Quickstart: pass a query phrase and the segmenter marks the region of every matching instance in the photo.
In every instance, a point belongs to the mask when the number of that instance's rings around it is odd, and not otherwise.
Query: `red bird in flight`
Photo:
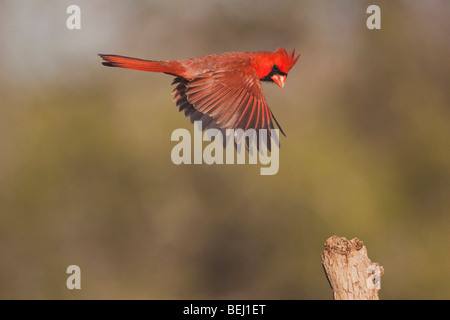
[[[152,61],[116,55],[98,54],[104,60],[103,65],[111,67],[118,67],[146,71],[166,73],[175,76],[172,84],[177,85],[173,92],[175,101],[180,111],[184,110],[186,116],[190,116],[192,122],[201,120],[204,128],[237,129],[267,129],[270,134],[270,129],[274,128],[273,119],[284,135],[284,133],[271,111],[264,96],[261,81],[273,82],[284,88],[287,75],[300,56],[295,57],[295,49],[289,55],[284,48],[279,48],[274,52],[233,52],[199,57],[178,61]]]

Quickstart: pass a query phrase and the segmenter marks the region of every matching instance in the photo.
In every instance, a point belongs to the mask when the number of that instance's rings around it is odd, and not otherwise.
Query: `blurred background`
[[[380,299],[450,299],[450,124],[449,1],[375,1],[381,8],[381,30],[369,30],[366,26],[368,1],[236,1],[88,1],[3,0],[0,22],[0,299],[332,299],[332,294],[319,259],[326,239],[333,235],[362,239],[372,260],[384,265],[385,273],[381,280]],[[178,128],[194,129],[172,101],[171,76],[103,67],[97,53],[118,54],[156,60],[175,60],[228,51],[272,51],[281,45],[302,55],[289,75],[285,88],[263,84],[267,101],[288,136],[281,138],[280,169],[275,176],[260,176],[260,165],[174,165],[171,160],[171,133]],[[66,289],[66,268],[73,263],[81,268],[81,290]],[[81,6],[81,30],[66,29],[67,9],[72,3]]]

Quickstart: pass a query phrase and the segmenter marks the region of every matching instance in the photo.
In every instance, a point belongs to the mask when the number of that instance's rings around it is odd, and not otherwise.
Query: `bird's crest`
[[[285,48],[279,47],[275,52],[276,58],[276,63],[281,70],[282,71],[286,73],[288,73],[291,68],[295,65],[300,56],[300,53],[296,58],[295,55],[295,49],[289,54],[286,50]]]

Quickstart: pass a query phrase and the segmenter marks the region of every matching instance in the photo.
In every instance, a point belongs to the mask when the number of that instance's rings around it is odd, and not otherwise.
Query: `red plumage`
[[[178,61],[153,61],[114,55],[99,54],[105,66],[119,67],[137,70],[166,73],[176,77],[173,82],[176,86],[173,92],[176,103],[180,110],[185,112],[186,116],[190,116],[192,122],[198,120],[203,121],[203,128],[238,129],[274,129],[273,119],[283,133],[268,105],[264,96],[261,81],[272,81],[283,87],[288,73],[298,60],[299,56],[295,57],[295,50],[288,54],[284,48],[279,48],[274,52],[234,52],[205,56]]]

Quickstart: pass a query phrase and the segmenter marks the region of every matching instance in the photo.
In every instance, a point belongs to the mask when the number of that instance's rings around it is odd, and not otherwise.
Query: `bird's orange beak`
[[[277,75],[273,75],[271,78],[276,84],[282,88],[284,87],[286,79],[286,77],[287,76],[283,75],[275,74]]]

